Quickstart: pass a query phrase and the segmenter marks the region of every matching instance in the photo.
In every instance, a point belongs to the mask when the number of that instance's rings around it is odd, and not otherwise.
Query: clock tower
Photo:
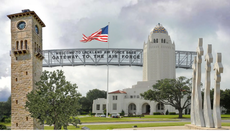
[[[29,112],[25,110],[25,106],[27,99],[26,95],[33,90],[36,89],[35,84],[36,81],[39,81],[42,71],[42,59],[44,58],[42,54],[42,29],[45,25],[35,12],[27,9],[19,13],[13,14],[7,16],[11,21],[11,80],[11,104],[12,102],[11,109],[11,130],[21,130],[26,129],[30,130],[39,129],[44,129],[44,126],[37,122],[37,120],[31,117]]]

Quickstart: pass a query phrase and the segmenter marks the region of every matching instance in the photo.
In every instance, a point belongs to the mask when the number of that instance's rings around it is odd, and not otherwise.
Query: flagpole
[[[107,98],[106,111],[106,118],[108,118],[108,113],[109,107],[108,103],[109,105],[109,99],[108,101],[109,96],[108,98],[109,84],[109,64],[108,55],[108,51],[107,54]],[[107,52],[109,49],[109,26],[110,22],[108,22],[108,48]]]

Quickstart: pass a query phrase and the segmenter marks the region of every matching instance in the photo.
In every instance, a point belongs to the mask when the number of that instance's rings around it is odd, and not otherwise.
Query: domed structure
[[[167,30],[159,23],[158,24],[153,30],[153,33],[163,33],[168,34]]]

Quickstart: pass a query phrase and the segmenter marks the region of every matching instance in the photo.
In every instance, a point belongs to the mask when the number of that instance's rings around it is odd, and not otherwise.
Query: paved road
[[[102,125],[117,124],[130,124],[145,123],[163,123],[178,122],[190,122],[190,119],[181,119],[178,121],[141,121],[137,122],[139,121],[133,122],[112,122],[104,123],[106,122],[100,123],[83,123],[80,125]],[[230,123],[230,120],[222,120],[222,122],[226,123]]]
[[[110,122],[96,123],[83,123],[80,125],[101,125],[116,124],[130,124],[145,123],[162,123],[177,122],[190,122],[190,119],[182,119],[178,121],[140,121],[126,122]]]

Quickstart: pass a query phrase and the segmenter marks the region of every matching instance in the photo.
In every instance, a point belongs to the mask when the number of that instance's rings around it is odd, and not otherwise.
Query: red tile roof
[[[109,92],[109,94],[127,94],[127,93],[123,91],[117,90],[118,91]]]

